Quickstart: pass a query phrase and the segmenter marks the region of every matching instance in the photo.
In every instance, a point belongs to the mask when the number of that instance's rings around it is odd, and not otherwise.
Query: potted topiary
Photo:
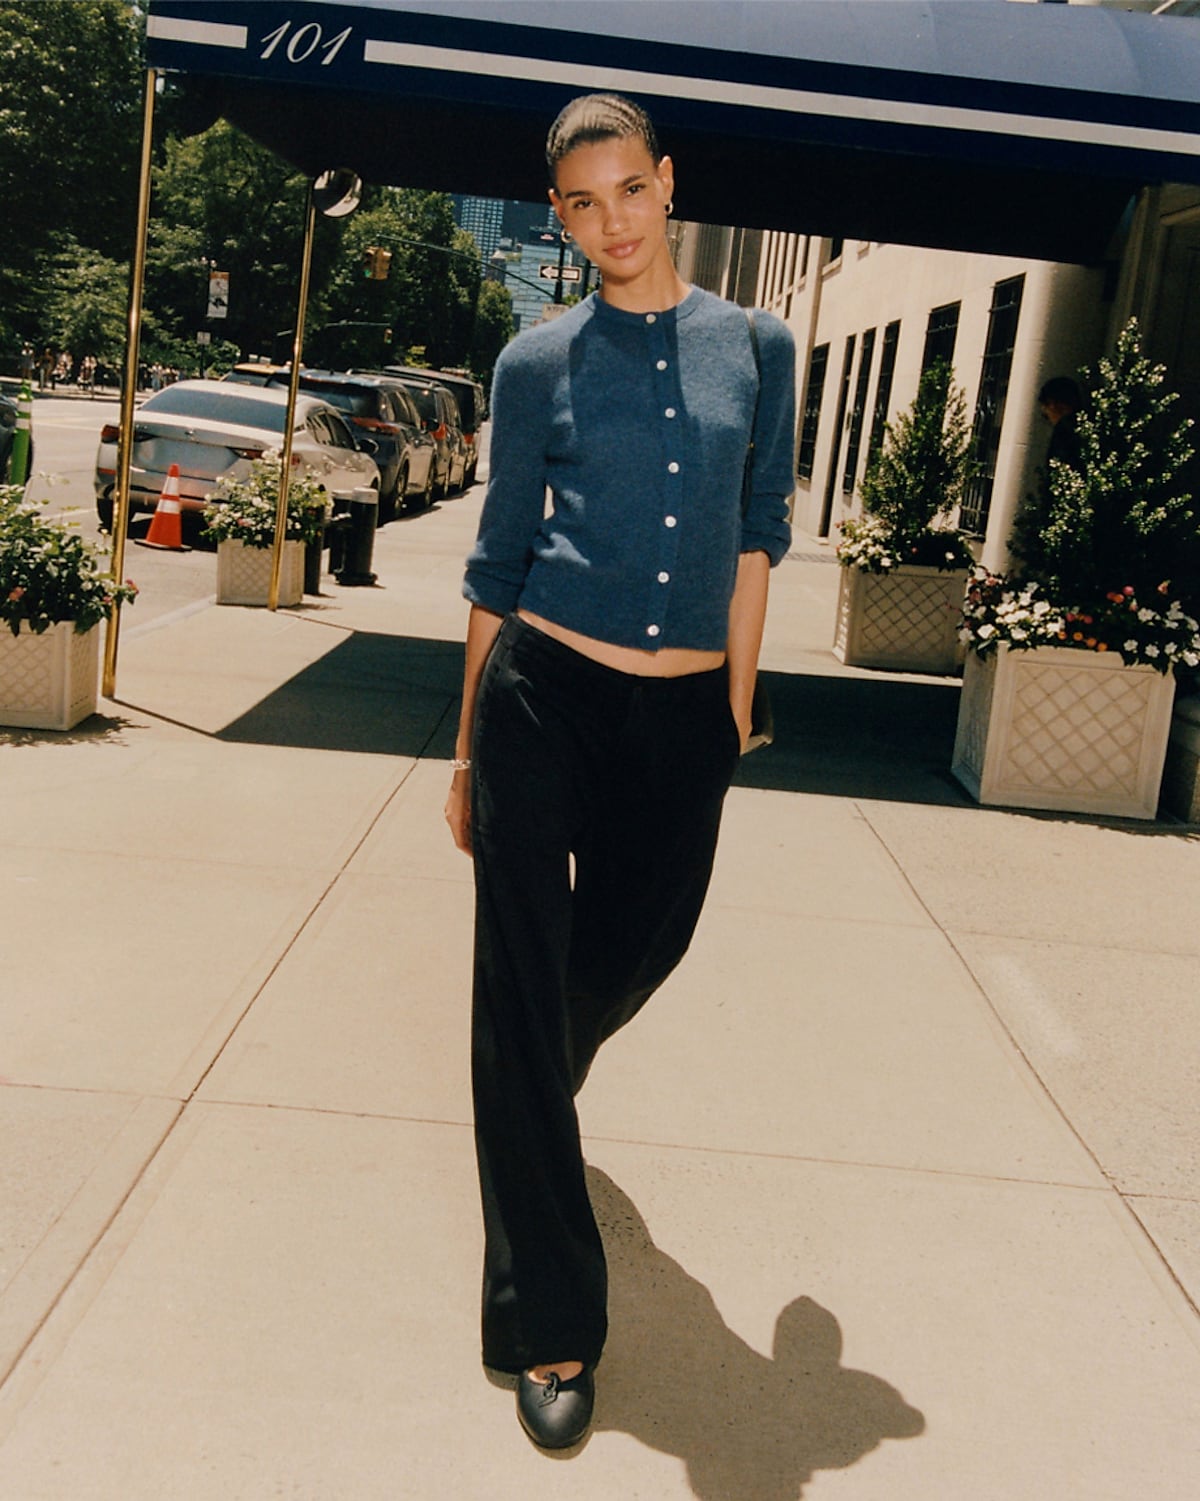
[[[953,774],[983,803],[1150,818],[1156,814],[1175,689],[1175,669],[1200,666],[1200,533],[1190,498],[1180,476],[1189,459],[1188,420],[1177,424],[1171,411],[1177,395],[1162,391],[1165,371],[1142,356],[1135,320],[1119,336],[1113,357],[1100,360],[1092,396],[1077,417],[1078,461],[1051,460],[1015,531],[1018,568],[1005,576],[976,569],[968,588],[961,630],[968,652],[953,761]]]
[[[0,632],[0,725],[66,731],[94,712],[98,703],[100,625],[117,601],[132,601],[137,591],[132,583],[119,584],[101,571],[104,554],[65,523],[44,519],[41,505],[26,502],[22,486],[0,486],[0,621],[9,629]]]
[[[886,426],[884,440],[870,459],[860,490],[865,514],[839,523],[842,539],[835,552],[842,568],[833,652],[848,665],[943,674],[955,672],[961,658],[957,634],[966,573],[975,560],[965,540],[948,519],[961,502],[969,471],[970,434],[964,393],[953,382],[950,365],[938,360],[924,372],[911,408]]]
[[[203,535],[217,542],[218,561],[217,604],[267,606],[276,526],[281,456],[271,450],[251,462],[247,473],[220,478],[205,507]],[[324,488],[307,473],[297,473],[290,479],[278,605],[285,607],[298,605],[303,597],[305,545],[320,538],[328,504]]]

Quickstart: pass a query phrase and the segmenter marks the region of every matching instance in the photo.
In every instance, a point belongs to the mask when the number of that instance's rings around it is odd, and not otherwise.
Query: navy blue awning
[[[150,66],[187,73],[191,91],[309,173],[346,164],[371,181],[504,197],[539,199],[546,189],[540,151],[549,119],[575,93],[602,88],[629,93],[648,106],[677,165],[676,214],[699,221],[1071,260],[1098,261],[1133,191],[1148,182],[1200,180],[1200,22],[1091,7],[1015,4],[1002,0],[399,0],[151,0],[147,29]]]

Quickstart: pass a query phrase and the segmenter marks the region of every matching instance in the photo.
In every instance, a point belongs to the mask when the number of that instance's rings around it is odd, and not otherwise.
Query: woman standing
[[[709,882],[723,800],[747,737],[770,569],[787,551],[793,474],[794,354],[789,332],[768,314],[757,318],[762,387],[745,312],[680,280],[665,239],[675,177],[644,111],[621,96],[594,95],[574,100],[555,121],[547,142],[551,202],[563,228],[601,273],[600,293],[510,343],[495,366],[490,483],[463,590],[470,603],[462,718],[446,815],[458,846],[475,857],[476,907],[473,1055],[475,1129],[486,1236],[482,1352],[486,1366],[518,1375],[517,1412],[531,1439],[549,1449],[582,1439],[592,1416],[593,1373],[606,1337],[606,1266],[587,1192],[574,1101],[601,1042],[632,1018],[687,950]],[[753,489],[743,516],[741,480],[754,427]]]

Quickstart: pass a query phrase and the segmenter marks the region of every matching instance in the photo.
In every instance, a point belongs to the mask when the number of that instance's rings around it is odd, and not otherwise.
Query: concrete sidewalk
[[[480,1244],[466,1071],[471,878],[442,825],[465,613],[457,590],[479,492],[380,533],[378,589],[337,591],[288,613],[205,607],[123,632],[117,701],[72,735],[0,734],[0,889],[3,893],[0,1095],[0,1498],[4,1501],[518,1500],[555,1485],[582,1501],[815,1501],[1193,1501],[1200,1490],[1199,832],[975,809],[947,775],[957,684],[844,670],[829,654],[837,576],[826,549],[805,540],[776,572],[766,657],[779,705],[781,743],[748,759],[729,806],[712,896],[691,956],[637,1023],[610,1043],[579,1102],[594,1195],[611,1257],[613,1333],[599,1379],[596,1433],[566,1462],[539,1455],[518,1431],[510,1397],[479,1372],[476,1318]]]

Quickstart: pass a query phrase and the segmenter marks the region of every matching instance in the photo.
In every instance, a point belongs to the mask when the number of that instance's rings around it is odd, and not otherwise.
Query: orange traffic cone
[[[171,463],[146,537],[135,539],[138,545],[164,550],[191,551],[182,541],[182,531],[179,474],[178,463]]]

